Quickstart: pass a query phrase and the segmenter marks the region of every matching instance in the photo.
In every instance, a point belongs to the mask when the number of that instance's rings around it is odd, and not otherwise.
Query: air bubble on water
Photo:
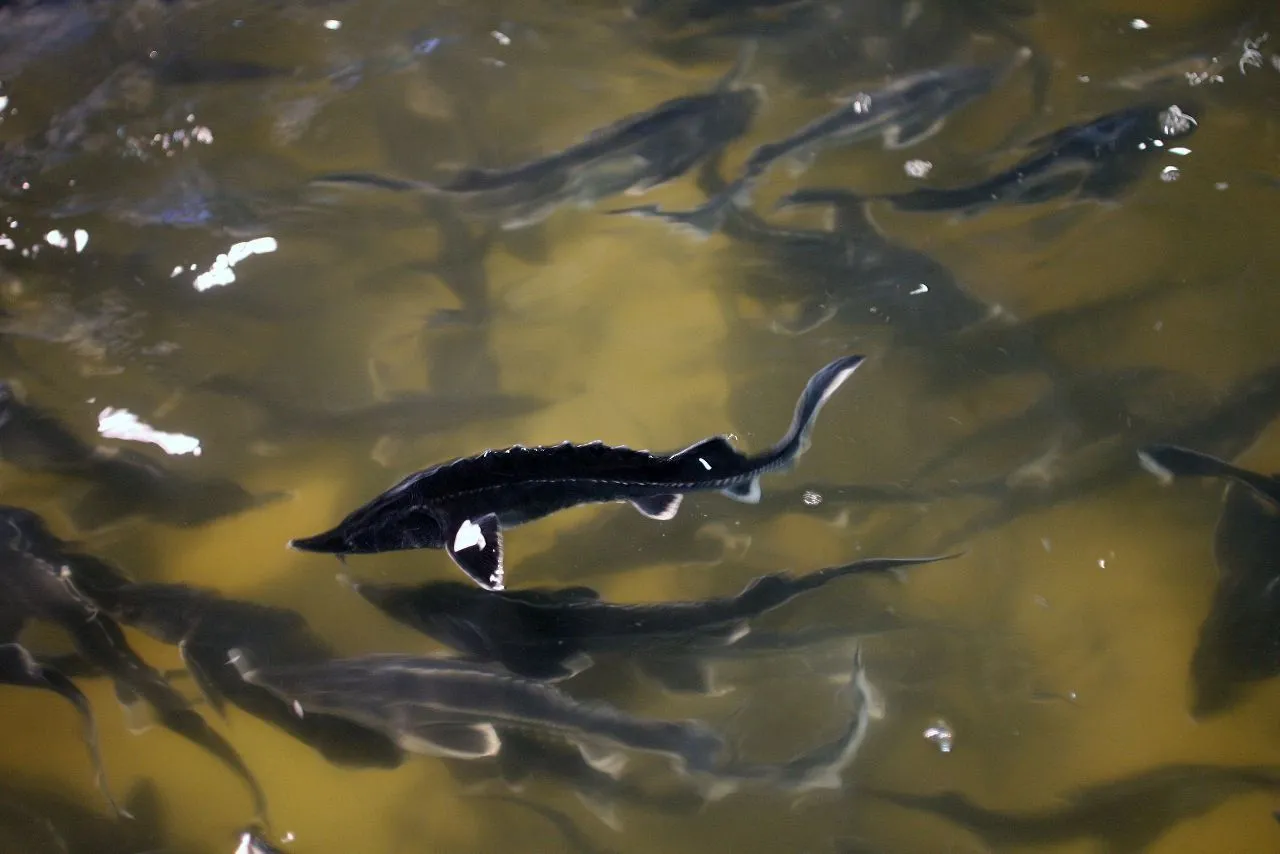
[[[1181,177],[1180,170],[1174,166],[1166,166],[1161,171],[1160,176],[1161,180],[1167,183],[1175,181]]]
[[[808,506],[816,506],[822,503],[823,499],[820,493],[810,490],[804,492],[802,498],[803,502]]]
[[[930,726],[924,730],[923,735],[926,740],[932,742],[942,754],[953,752],[954,732],[948,723],[942,719],[938,719]]]
[[[1135,18],[1130,23],[1130,27],[1135,30],[1145,30],[1150,28],[1150,24],[1145,20],[1141,18]]]
[[[913,159],[908,161],[904,165],[904,171],[909,177],[916,178],[925,178],[933,168],[933,164],[929,161],[921,159]]]
[[[1198,123],[1194,117],[1184,111],[1177,105],[1172,105],[1160,114],[1161,130],[1166,137],[1185,133]]]

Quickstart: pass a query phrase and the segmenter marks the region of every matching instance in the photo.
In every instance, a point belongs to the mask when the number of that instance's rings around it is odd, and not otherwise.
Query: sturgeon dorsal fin
[[[746,458],[735,449],[725,436],[717,435],[703,440],[674,454],[673,458],[686,459],[696,461],[709,476],[736,470]]]

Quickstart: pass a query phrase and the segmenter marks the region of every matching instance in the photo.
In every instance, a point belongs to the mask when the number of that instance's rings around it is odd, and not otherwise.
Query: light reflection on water
[[[34,509],[79,549],[114,560],[138,580],[206,585],[229,597],[295,609],[338,654],[440,652],[436,643],[388,619],[336,581],[336,562],[284,549],[287,539],[320,531],[412,469],[489,448],[590,440],[668,450],[723,431],[754,453],[781,435],[803,382],[821,363],[857,351],[870,361],[827,405],[796,472],[766,476],[760,506],[691,494],[674,520],[658,523],[616,505],[574,509],[520,528],[505,541],[511,586],[590,584],[611,602],[680,600],[732,593],[767,571],[807,571],[868,556],[924,555],[957,530],[962,558],[892,578],[842,582],[761,620],[748,638],[829,632],[825,642],[782,654],[723,655],[712,665],[723,695],[670,695],[622,665],[591,668],[561,687],[647,716],[706,719],[746,755],[781,761],[839,734],[850,634],[867,626],[862,655],[886,705],[838,791],[747,790],[691,811],[581,801],[563,781],[529,778],[521,796],[571,817],[570,836],[545,814],[472,795],[466,771],[420,756],[395,769],[344,769],[244,711],[195,706],[242,754],[271,799],[273,842],[295,852],[562,850],[578,830],[602,850],[766,852],[1055,850],[1274,851],[1274,788],[1231,790],[1201,770],[1176,795],[1140,794],[1119,812],[1081,811],[1039,833],[1012,822],[985,834],[871,794],[957,791],[991,809],[1033,810],[1069,804],[1074,790],[1173,764],[1276,764],[1275,681],[1259,682],[1230,713],[1197,721],[1190,714],[1189,663],[1214,590],[1220,482],[1162,484],[1141,470],[1132,446],[1194,424],[1276,360],[1277,61],[1275,9],[1253,3],[1071,4],[1018,15],[1020,4],[965,1],[775,4],[750,27],[732,16],[680,28],[679,2],[629,16],[621,3],[140,3],[100,0],[57,19],[22,2],[0,7],[0,205],[0,361],[27,401],[53,412],[87,443],[108,407],[138,424],[101,433],[106,446],[139,451],[191,481],[225,478],[273,501],[191,526],[126,516],[89,531],[75,526],[85,481],[25,466],[6,448],[0,502]],[[679,210],[702,202],[696,171],[642,197],[563,205],[531,228],[506,229],[410,194],[306,184],[319,174],[368,173],[439,182],[528,160],[671,97],[708,92],[732,64],[748,29],[761,37],[745,79],[767,95],[749,132],[725,152],[725,178],[761,143],[778,139],[831,108],[830,99],[950,62],[996,60],[1029,42],[1049,73],[1032,63],[912,147],[888,149],[877,138],[772,172],[751,194],[755,241],[724,232],[699,241],[655,221],[600,213],[638,203]],[[873,202],[863,225],[828,207],[774,208],[799,187],[882,194],[973,183],[1018,161],[1005,147],[1149,99],[1196,120],[1195,136],[1161,146],[1114,196],[924,214]],[[109,680],[77,678],[97,713],[106,767],[120,793],[144,776],[157,784],[161,837],[123,836],[71,817],[95,842],[69,840],[70,851],[233,851],[250,814],[242,785],[217,762],[156,725],[135,736]],[[15,787],[40,781],[88,810],[101,810],[72,710],[45,692],[3,689],[3,764]],[[442,552],[352,557],[347,572],[385,582],[461,578]],[[1230,455],[1255,472],[1280,470],[1279,429],[1266,416]],[[180,670],[178,650],[129,629],[130,644],[156,669]],[[388,406],[426,390],[463,414],[437,420],[430,405],[394,418]],[[627,772],[660,789],[678,782],[663,763],[637,759]],[[876,276],[886,283],[874,299],[848,288]],[[61,651],[66,641],[42,629],[31,645]],[[322,412],[366,413],[319,429]],[[842,499],[853,483],[881,490]]]

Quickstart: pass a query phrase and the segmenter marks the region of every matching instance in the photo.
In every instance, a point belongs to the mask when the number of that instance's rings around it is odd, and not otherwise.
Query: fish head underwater
[[[391,551],[444,547],[446,542],[446,521],[429,507],[411,502],[397,502],[398,506],[390,506],[392,500],[403,498],[403,494],[419,476],[415,473],[387,491],[375,501],[350,513],[332,529],[313,536],[289,540],[288,546],[295,550],[341,556],[352,554],[372,554]]]

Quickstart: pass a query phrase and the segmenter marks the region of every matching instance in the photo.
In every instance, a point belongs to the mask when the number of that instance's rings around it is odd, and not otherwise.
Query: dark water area
[[[1280,487],[1280,290],[1280,7],[1268,2],[1031,3],[1020,0],[553,0],[529,3],[368,0],[0,0],[0,819],[0,854],[192,852],[759,852],[1269,852],[1280,850]],[[500,512],[506,591],[483,590],[439,547],[334,557],[285,547],[326,530],[413,471],[492,449],[598,441],[665,454],[724,433],[740,452],[760,455],[784,434],[804,384],[825,365],[855,354],[866,358],[827,398],[793,467],[762,475],[758,503],[696,487],[698,468],[640,514],[599,451],[540,464],[539,485],[575,474],[574,496],[601,498],[515,526]],[[804,591],[772,578],[870,559],[947,556],[940,562],[849,574]],[[379,531],[426,542],[427,492]],[[458,553],[496,536],[471,510],[444,532]],[[490,454],[485,496],[534,477]],[[99,786],[85,721],[106,773]]]

